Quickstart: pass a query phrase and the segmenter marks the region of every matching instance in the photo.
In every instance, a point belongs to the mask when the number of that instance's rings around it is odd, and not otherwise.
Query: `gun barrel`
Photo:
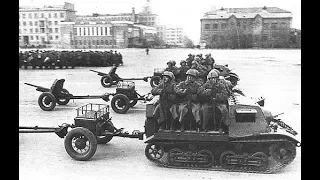
[[[24,84],[35,87],[40,87],[29,83],[24,83]]]

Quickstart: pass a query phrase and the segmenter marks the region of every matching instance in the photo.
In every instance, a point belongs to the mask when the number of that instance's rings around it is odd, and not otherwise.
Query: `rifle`
[[[273,115],[271,119],[270,117],[270,122],[274,122],[275,123],[284,129],[289,133],[295,136],[298,134],[295,130],[292,130],[294,129],[282,121],[280,120],[282,119],[274,119],[276,118],[280,115],[285,114],[283,113],[284,112],[280,113],[274,116]],[[277,126],[272,126],[272,127],[275,131],[277,128]]]

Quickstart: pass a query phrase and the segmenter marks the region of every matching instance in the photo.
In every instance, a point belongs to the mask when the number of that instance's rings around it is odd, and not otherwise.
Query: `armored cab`
[[[208,131],[198,131],[192,127],[193,118],[191,113],[186,117],[189,118],[190,128],[182,132],[179,130],[172,131],[168,130],[158,130],[158,126],[157,119],[152,115],[156,105],[157,97],[147,104],[146,109],[145,133],[147,138],[145,152],[146,157],[151,161],[167,167],[177,167],[181,168],[220,170],[267,173],[273,173],[292,162],[296,155],[296,147],[300,147],[300,142],[292,136],[298,134],[289,126],[282,121],[278,119],[262,107],[254,103],[242,102],[233,94],[228,101],[228,116],[225,122],[223,122],[225,128],[223,132],[210,130]],[[277,130],[277,126],[281,126],[281,132]],[[218,116],[214,118],[222,118]]]

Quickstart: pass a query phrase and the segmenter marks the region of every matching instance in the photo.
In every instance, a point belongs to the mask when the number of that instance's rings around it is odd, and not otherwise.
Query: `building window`
[[[26,18],[26,14],[22,14],[22,18],[25,19]]]
[[[86,40],[83,40],[83,45],[86,45]]]
[[[49,36],[49,40],[53,40],[53,37],[51,36]]]
[[[31,20],[32,18],[32,14],[30,12],[28,15]]]
[[[54,21],[55,25],[58,25],[58,21]]]
[[[50,34],[51,32],[52,34],[52,28],[48,28]]]
[[[57,13],[54,13],[54,18],[58,18],[58,17]]]
[[[31,20],[29,23],[30,26],[33,26],[33,24]]]
[[[268,29],[269,29],[269,24],[268,23],[264,23],[263,26],[263,28]]]
[[[82,41],[80,39],[79,41],[79,45],[82,45]]]
[[[76,37],[77,35],[77,28],[73,28],[73,33]]]
[[[92,44],[95,45],[95,40],[92,40]]]
[[[57,36],[56,34],[55,39],[58,40],[59,38],[58,34]]]
[[[207,30],[210,29],[210,24],[205,24],[205,28],[203,28]]]
[[[99,45],[99,40],[98,41],[97,39],[96,44]]]
[[[31,27],[29,31],[31,32],[29,33],[33,33],[33,29]]]
[[[36,20],[34,23],[35,26],[38,26],[38,22]]]
[[[101,45],[105,44],[104,43],[104,40],[101,40]]]
[[[35,33],[38,33],[38,28],[35,28]]]
[[[48,25],[51,26],[52,25],[52,21],[48,21]]]
[[[281,28],[287,28],[287,24],[284,22],[281,23]]]
[[[213,24],[213,29],[218,29],[218,24]]]
[[[271,29],[276,29],[277,27],[277,23],[272,23],[271,25]]]
[[[83,28],[83,34],[85,37],[86,33],[86,28]]]
[[[105,45],[108,45],[108,40],[105,40]]]
[[[48,13],[49,18],[51,18],[51,13]]]
[[[55,33],[59,33],[59,28],[55,28]]]
[[[60,18],[64,18],[64,13],[60,13]]]
[[[41,13],[41,18],[44,18],[44,13]]]
[[[30,40],[33,40],[33,36],[30,36]]]
[[[222,23],[221,25],[221,29],[226,29],[227,28],[227,24],[226,23]]]
[[[23,25],[23,26],[27,26],[25,25],[27,24],[24,20]]]
[[[34,13],[34,18],[38,18],[38,14],[36,13]]]
[[[39,36],[35,36],[36,40],[39,40]]]
[[[262,41],[267,41],[268,40],[268,36],[267,35],[263,35],[262,37]]]

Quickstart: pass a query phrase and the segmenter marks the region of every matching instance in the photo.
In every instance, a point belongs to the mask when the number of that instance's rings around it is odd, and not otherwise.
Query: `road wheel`
[[[160,79],[162,79],[158,76],[153,76],[152,78],[151,76],[150,83],[151,87],[155,87],[159,85],[160,83]]]
[[[56,99],[52,93],[48,92],[44,92],[39,96],[38,101],[38,103],[41,109],[45,111],[49,111],[53,110],[56,105]]]
[[[112,83],[112,81],[113,81],[111,76],[107,75],[106,75],[102,77],[101,80],[101,85],[106,88],[107,87],[111,87]]]
[[[122,94],[117,94],[112,98],[111,102],[111,106],[113,110],[117,113],[121,114],[125,114],[129,109],[130,107],[130,101],[128,97],[126,95]]]
[[[202,150],[198,152],[199,157],[198,162],[197,162],[200,167],[210,167],[214,162],[214,157],[211,151],[207,150]]]
[[[164,154],[164,150],[162,146],[161,145],[153,144],[148,144],[145,149],[145,155],[150,161],[154,161],[153,162],[158,160],[163,157]]]
[[[236,165],[231,163],[231,157],[237,155],[232,151],[227,151],[223,152],[220,156],[220,164],[223,168],[228,169],[232,169],[236,167]]]
[[[78,128],[72,129],[66,136],[64,141],[65,149],[69,155],[71,157],[76,160],[83,161],[89,160],[95,153],[96,152],[97,144],[97,140],[93,133],[87,129],[85,128],[80,127]]]
[[[269,160],[267,155],[265,153],[261,152],[257,152],[255,153],[251,156],[255,158],[255,161],[261,162],[260,163],[259,165],[254,167],[254,169],[260,171],[264,171],[268,168],[269,164]]]
[[[64,105],[68,104],[68,103],[70,100],[70,98],[68,97],[64,99],[60,98],[57,99],[57,103],[60,105]],[[61,93],[67,96],[71,93],[67,92],[69,91],[63,88],[61,91]]]
[[[270,148],[270,153],[273,158],[277,161],[283,164],[288,164],[295,159],[296,155],[296,149],[294,144],[290,142],[280,142],[282,143],[277,143],[272,145]]]
[[[109,142],[109,140],[110,142],[113,137],[112,135],[107,135],[109,136],[97,136],[97,143],[100,144],[105,144]]]

